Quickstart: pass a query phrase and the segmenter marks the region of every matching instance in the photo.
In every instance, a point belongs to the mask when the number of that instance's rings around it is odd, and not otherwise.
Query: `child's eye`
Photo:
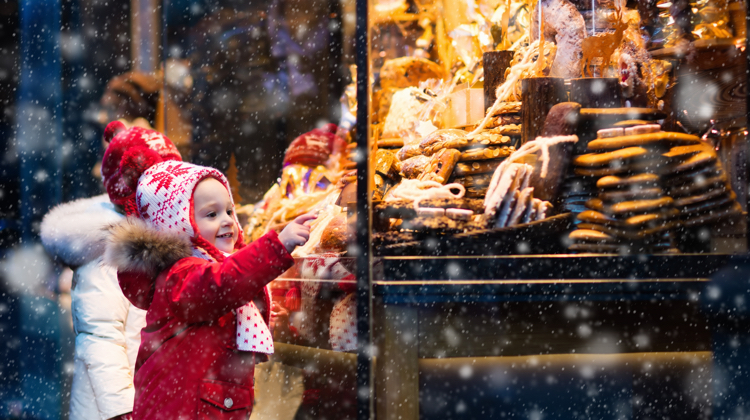
[[[206,217],[212,218],[216,216],[216,213],[214,212],[210,212],[206,214]]]
[[[232,216],[233,212],[231,209],[229,210],[227,210],[227,215]]]

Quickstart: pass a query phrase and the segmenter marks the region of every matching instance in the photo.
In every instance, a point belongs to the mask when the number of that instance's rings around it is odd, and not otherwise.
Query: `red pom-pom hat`
[[[102,174],[105,188],[111,201],[115,204],[124,207],[127,214],[134,214],[135,193],[139,177],[148,168],[155,164],[166,160],[181,161],[181,155],[172,142],[165,136],[157,131],[136,127],[126,128],[124,124],[118,121],[112,121],[105,129],[103,138],[108,145],[102,160]]]
[[[292,141],[285,154],[283,165],[300,164],[312,167],[325,164],[332,154],[340,153],[345,149],[346,145],[345,140],[335,134],[338,127],[334,124],[328,124],[322,128],[313,130],[301,135]]]

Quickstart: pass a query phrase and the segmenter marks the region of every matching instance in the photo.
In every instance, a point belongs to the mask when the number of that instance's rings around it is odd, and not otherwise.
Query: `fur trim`
[[[154,278],[162,271],[181,259],[192,255],[192,246],[189,239],[183,235],[173,234],[158,231],[152,228],[143,220],[133,217],[129,217],[123,221],[110,227],[110,235],[104,256],[105,263],[114,266],[120,271],[145,273]]]
[[[64,264],[74,267],[80,266],[101,256],[105,252],[106,240],[109,235],[107,228],[112,224],[122,220],[124,216],[116,212],[107,195],[101,195],[95,197],[82,199],[59,205],[55,207],[46,214],[42,222],[40,234],[42,242],[47,252],[54,258],[61,260]]]

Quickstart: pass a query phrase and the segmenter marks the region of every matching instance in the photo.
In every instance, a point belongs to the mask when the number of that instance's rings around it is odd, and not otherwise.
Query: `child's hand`
[[[310,227],[305,223],[318,217],[317,214],[312,213],[308,213],[303,215],[299,216],[286,226],[278,235],[279,239],[289,253],[290,253],[294,250],[296,246],[304,245],[310,237]]]

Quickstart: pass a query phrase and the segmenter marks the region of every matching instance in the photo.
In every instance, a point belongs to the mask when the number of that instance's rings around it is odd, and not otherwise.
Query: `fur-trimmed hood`
[[[118,279],[122,292],[131,303],[141,309],[147,310],[150,306],[153,298],[155,281],[160,272],[168,268],[181,259],[192,255],[193,249],[189,239],[185,236],[157,231],[142,220],[134,217],[128,217],[119,223],[111,226],[109,230],[110,234],[104,256],[104,262],[118,269]]]
[[[41,226],[41,240],[47,252],[53,257],[60,260],[65,264],[74,267],[85,264],[103,255],[109,234],[107,227],[125,218],[117,212],[106,194],[78,200],[56,206],[44,216]]]
[[[133,217],[129,217],[109,228],[110,235],[104,256],[104,262],[115,267],[121,272],[131,272],[145,274],[153,278],[179,260],[192,255],[192,246],[189,239],[183,235],[172,234],[158,231],[151,227],[143,220]]]

